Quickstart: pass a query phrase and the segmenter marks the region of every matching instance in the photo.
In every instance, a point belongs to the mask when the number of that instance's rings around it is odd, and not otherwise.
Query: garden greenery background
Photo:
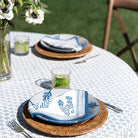
[[[45,19],[43,23],[44,24],[34,26],[27,23],[25,21],[22,17],[20,18],[19,16],[14,18],[15,26],[14,31],[34,32],[50,34],[64,33],[67,34],[74,34],[82,36],[88,39],[90,43],[100,47],[102,47],[104,35],[104,31],[106,20],[107,11],[108,9],[107,4],[107,0],[40,0],[43,2],[47,4],[48,6],[48,10],[52,12],[51,13],[45,15]],[[138,19],[137,12],[132,11],[123,9],[119,9],[119,12],[127,31],[131,41],[133,41],[138,35]],[[114,54],[123,48],[126,44],[124,38],[123,38],[120,30],[116,20],[115,19],[114,14],[112,17],[112,21],[109,40],[108,47],[108,51],[112,52]],[[129,51],[128,51],[119,58],[121,58],[126,62],[133,68],[134,68],[133,62],[131,57]],[[136,52],[137,57],[138,55],[138,43],[134,48]]]

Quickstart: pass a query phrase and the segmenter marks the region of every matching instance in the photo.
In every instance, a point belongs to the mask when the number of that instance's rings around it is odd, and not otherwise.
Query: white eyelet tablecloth
[[[25,123],[21,115],[21,111],[24,103],[26,101],[36,94],[45,91],[45,89],[35,84],[38,80],[43,79],[51,80],[51,70],[56,67],[68,67],[71,71],[71,88],[87,90],[88,92],[92,93],[94,97],[123,109],[123,114],[116,113],[112,110],[108,110],[109,113],[108,118],[104,125],[98,129],[92,132],[80,136],[78,137],[95,138],[136,138],[136,135],[138,123],[138,78],[133,70],[123,61],[114,55],[100,48],[93,46],[93,49],[91,53],[84,57],[71,60],[52,60],[44,57],[37,53],[34,48],[34,44],[38,42],[45,34],[34,33],[16,32],[11,32],[11,45],[13,48],[13,37],[16,35],[26,35],[30,37],[30,45],[29,54],[25,56],[18,56],[13,54],[11,55],[12,75],[11,79],[0,83],[0,138],[12,138],[25,137],[20,134],[13,131],[7,126],[7,122],[15,118],[19,124],[33,137],[36,138],[47,137],[38,132]],[[88,57],[96,55],[97,54],[101,55],[89,60],[85,63],[79,64],[74,64],[74,62],[79,61]]]

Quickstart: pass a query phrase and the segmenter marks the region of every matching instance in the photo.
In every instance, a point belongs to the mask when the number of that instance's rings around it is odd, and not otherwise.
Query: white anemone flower
[[[5,7],[10,10],[12,10],[14,6],[14,2],[13,4],[12,0],[5,0]]]
[[[39,0],[30,0],[33,2],[37,2],[41,0]]]
[[[0,19],[5,19],[10,20],[14,17],[13,12],[12,10],[14,5],[11,0],[6,0],[8,1],[5,0],[4,3],[5,3],[5,7],[2,7],[2,5],[0,2]]]
[[[0,19],[3,19],[12,20],[13,16],[14,18],[13,11],[11,10],[9,11],[5,13],[6,12],[3,12],[0,8]]]
[[[37,10],[37,14],[35,13],[33,7],[31,6],[28,10],[27,9],[25,14],[26,16],[26,22],[30,23],[28,24],[33,24],[33,25],[37,24],[41,24],[43,22],[44,18],[44,11],[43,11],[39,9]]]

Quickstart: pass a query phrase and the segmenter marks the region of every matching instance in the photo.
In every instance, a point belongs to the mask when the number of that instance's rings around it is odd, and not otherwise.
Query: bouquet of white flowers
[[[13,19],[15,14],[19,15],[19,10],[21,10],[25,11],[23,18],[24,17],[25,17],[25,21],[29,23],[30,24],[37,25],[35,24],[40,24],[42,23],[44,19],[44,14],[49,11],[45,9],[48,7],[43,3],[40,2],[40,0],[0,0],[0,80],[4,80],[10,78],[11,71],[10,66],[10,42],[8,39],[7,35],[9,27],[9,26],[14,25],[13,21],[11,20]]]
[[[44,13],[48,11],[47,9],[46,11],[47,5],[44,4],[39,1],[41,0],[1,0],[0,5],[0,26],[2,26],[3,28],[3,26],[8,24],[9,23],[10,23],[14,16],[14,13],[18,14],[18,10],[23,9],[26,11],[25,14],[26,18],[26,22],[28,22],[30,24],[41,24],[43,22],[44,18]]]

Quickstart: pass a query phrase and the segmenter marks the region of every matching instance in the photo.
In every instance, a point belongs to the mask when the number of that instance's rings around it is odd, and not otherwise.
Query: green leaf
[[[44,13],[53,13],[51,11],[44,9],[43,8]]]
[[[45,12],[43,13],[52,13],[52,12],[46,9],[41,9]]]
[[[2,7],[6,7],[5,6],[4,0],[1,0]]]
[[[18,16],[18,10],[17,6],[14,6],[14,10]]]
[[[21,0],[17,0],[22,8],[23,5],[23,1]]]
[[[41,7],[44,8],[48,8],[48,5],[47,5],[43,3],[41,3]]]
[[[37,7],[41,7],[41,2],[38,0],[37,1],[36,3],[35,1],[35,3]]]

